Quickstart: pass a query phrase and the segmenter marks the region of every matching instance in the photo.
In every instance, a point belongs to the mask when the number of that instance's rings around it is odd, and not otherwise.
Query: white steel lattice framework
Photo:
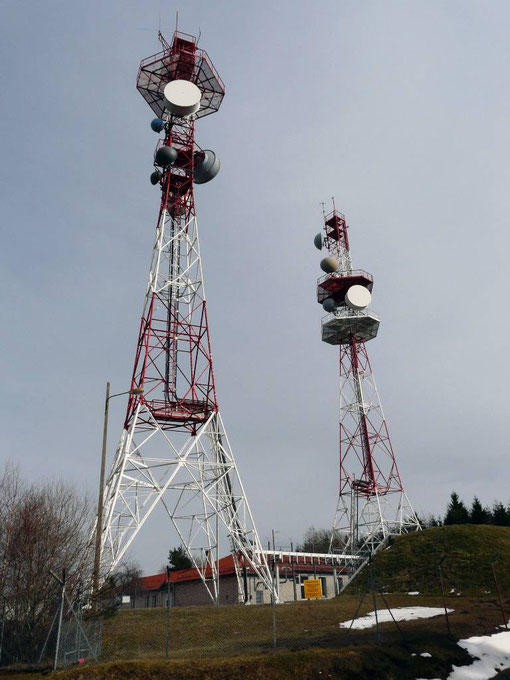
[[[130,394],[124,426],[105,488],[101,534],[101,577],[116,567],[156,506],[161,505],[201,577],[212,601],[218,601],[219,585],[218,561],[221,535],[225,536],[234,559],[238,580],[240,601],[246,601],[243,572],[246,568],[255,573],[263,586],[273,592],[273,581],[255,526],[217,403],[194,200],[194,186],[197,166],[205,154],[194,144],[195,119],[218,110],[224,93],[223,85],[204,51],[198,49],[194,37],[176,32],[170,46],[160,35],[163,51],[142,61],[136,85],[155,113],[163,119],[165,137],[162,144],[175,150],[175,160],[160,171],[161,200],[151,265],[137,347],[131,389],[142,388],[143,394]],[[189,80],[200,88],[202,97],[199,111],[187,117],[179,117],[165,110],[162,90],[172,80]]]
[[[318,302],[331,312],[322,321],[322,340],[340,347],[340,485],[330,547],[341,544],[347,553],[373,553],[389,534],[419,530],[420,524],[404,490],[394,454],[365,343],[377,336],[379,317],[367,307],[355,308],[345,296],[357,285],[372,292],[374,278],[363,270],[353,270],[345,216],[335,210],[324,216],[324,232],[316,237],[318,247],[324,246],[330,254],[324,268],[332,270],[318,280]]]

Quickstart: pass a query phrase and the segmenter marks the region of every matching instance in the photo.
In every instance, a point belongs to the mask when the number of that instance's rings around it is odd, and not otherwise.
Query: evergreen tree
[[[487,524],[489,519],[487,511],[483,508],[478,498],[475,496],[472,503],[471,509],[469,513],[469,519],[470,523],[475,524]]]
[[[431,514],[424,521],[420,521],[422,528],[432,528],[440,526],[442,526],[442,521],[441,517],[437,517]]]
[[[494,504],[492,514],[492,524],[499,526],[506,526],[509,524],[509,520],[507,511],[502,502],[496,501]]]
[[[444,521],[444,525],[460,524],[469,523],[469,513],[463,502],[459,498],[458,494],[454,491],[451,495],[450,503],[448,504],[447,511]]]
[[[191,568],[193,565],[185,550],[182,546],[176,548],[170,549],[168,557],[168,566],[171,571]]]

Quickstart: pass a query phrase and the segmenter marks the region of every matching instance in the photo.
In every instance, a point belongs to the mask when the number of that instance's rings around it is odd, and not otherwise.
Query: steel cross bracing
[[[365,343],[354,343],[340,346],[340,486],[338,502],[333,525],[333,537],[341,537],[347,551],[351,550],[355,555],[358,551],[373,550],[389,533],[402,533],[419,527],[419,523],[404,490],[392,446]]]
[[[371,291],[374,279],[363,270],[353,271],[348,234],[348,226],[344,215],[335,210],[324,216],[324,246],[338,262],[338,270],[328,276],[319,278],[318,301],[322,302],[326,296],[333,296],[337,305],[333,313],[323,319],[323,338],[327,343],[340,345],[340,480],[338,501],[334,519],[330,548],[341,545],[342,552],[358,556],[373,553],[391,533],[399,533],[419,529],[420,525],[403,487],[367,352],[365,342],[377,333],[378,317],[368,309],[354,310],[347,308],[344,297],[349,285],[365,285]],[[364,317],[370,321],[372,329],[369,333],[360,322]],[[342,322],[336,326],[331,323],[332,318]],[[325,325],[329,325],[328,335],[324,334]]]
[[[177,150],[177,158],[174,164],[165,168],[160,181],[161,199],[149,276],[136,352],[131,388],[143,388],[143,394],[130,394],[124,426],[111,469],[105,485],[103,520],[101,531],[101,570],[103,578],[116,567],[155,508],[160,504],[198,572],[212,601],[217,603],[219,594],[218,562],[221,535],[226,537],[236,567],[240,602],[245,600],[242,571],[245,567],[254,572],[265,587],[274,592],[273,580],[253,519],[217,404],[194,199],[194,167],[196,150],[194,136],[195,116],[180,119],[166,112],[164,144]],[[142,62],[138,89],[143,75],[144,98],[149,91],[152,109],[160,111],[157,88],[174,78],[188,79],[201,86],[207,54],[197,50],[192,38],[177,33],[171,46],[162,42],[168,51]],[[223,95],[218,81],[208,76],[207,87],[216,87],[216,110]],[[152,63],[157,71],[158,81],[152,77]]]

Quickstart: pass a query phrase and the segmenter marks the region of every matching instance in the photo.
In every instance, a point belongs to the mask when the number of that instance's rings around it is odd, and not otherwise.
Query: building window
[[[261,590],[256,590],[256,604],[263,604],[264,602],[264,595],[263,590],[259,589]]]
[[[153,607],[157,607],[157,594],[156,594],[152,596],[152,605]]]
[[[149,608],[149,598],[148,594],[145,598],[145,607],[148,608]]]

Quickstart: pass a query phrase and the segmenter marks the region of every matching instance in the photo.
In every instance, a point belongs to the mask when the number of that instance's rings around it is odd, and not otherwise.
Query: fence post
[[[273,551],[273,579],[271,595],[272,605],[272,616],[273,638],[273,650],[276,650],[277,640],[277,631],[276,608],[276,556]]]
[[[451,632],[449,619],[448,612],[446,605],[444,587],[443,577],[442,570],[442,565],[448,555],[443,554],[440,559],[438,566],[442,596],[443,606],[445,611],[445,615],[447,626],[448,633],[451,637]]]
[[[165,653],[165,658],[169,658],[169,645],[170,623],[170,570],[167,566],[167,601],[166,630]]]
[[[64,605],[65,600],[66,578],[66,571],[64,568],[62,574],[62,579],[58,578],[54,573],[50,571],[51,575],[60,583],[62,587],[61,594],[61,598],[59,614],[57,632],[57,636],[55,652],[54,663],[54,670],[57,670],[59,649],[63,615]]]
[[[375,583],[373,571],[372,556],[370,554],[369,565],[369,573],[370,587],[372,592],[372,596],[376,626],[376,637],[379,642],[380,640],[380,635],[378,615],[376,596],[375,587]]]
[[[2,611],[2,616],[0,632],[0,664],[1,666],[1,662],[3,650],[3,646],[4,632],[5,625],[6,603],[6,599],[4,595],[2,594],[1,596],[3,600]]]
[[[506,630],[508,630],[507,617],[504,608],[501,594],[496,574],[495,567],[495,563],[497,556],[491,562],[492,571],[498,597],[499,604],[500,608],[502,614],[503,624]]]

